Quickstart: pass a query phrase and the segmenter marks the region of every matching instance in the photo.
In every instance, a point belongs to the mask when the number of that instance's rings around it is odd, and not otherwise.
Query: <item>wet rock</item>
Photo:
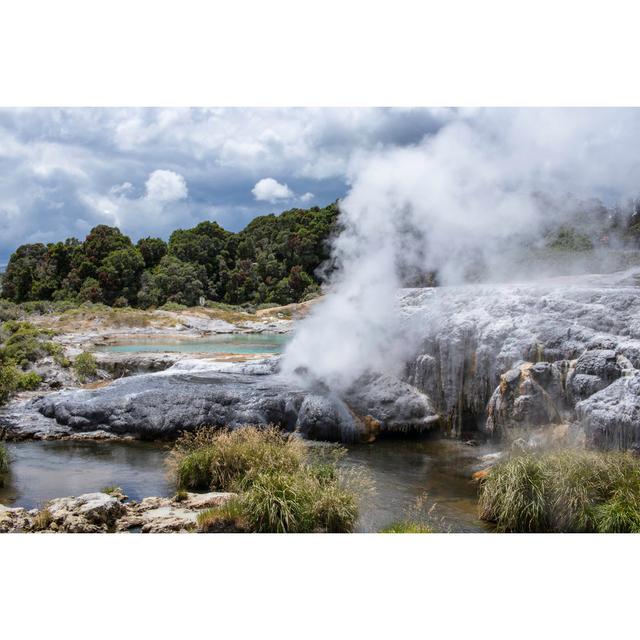
[[[272,366],[264,363],[248,363],[220,369],[200,362],[195,368],[180,368],[157,374],[148,374],[120,379],[105,387],[67,391],[51,394],[22,404],[19,408],[12,405],[0,413],[0,424],[5,425],[9,437],[18,438],[30,434],[46,434],[48,422],[53,437],[99,432],[121,437],[130,436],[142,439],[169,439],[202,426],[227,426],[232,428],[246,424],[266,425],[275,424],[288,431],[297,431],[310,438],[345,441],[372,440],[377,431],[426,430],[437,424],[438,417],[426,395],[408,384],[385,376],[373,376],[359,384],[342,399],[324,389],[311,391],[270,372]]]
[[[603,449],[633,449],[640,446],[640,371],[621,378],[577,404],[576,409],[577,416],[585,432],[588,444]]]
[[[522,417],[537,416],[534,422],[553,415],[537,402],[541,397],[536,385],[549,394],[564,420],[566,411],[572,417],[575,403],[592,395],[601,393],[623,375],[630,375],[640,363],[640,289],[636,283],[637,268],[617,274],[560,278],[538,283],[511,285],[479,285],[428,290],[416,289],[402,291],[401,300],[408,335],[420,334],[420,346],[416,355],[407,365],[406,381],[427,394],[442,417],[442,422],[454,434],[482,427],[487,419],[489,432],[497,427],[486,414],[487,408],[496,410],[500,394],[497,390],[502,375],[526,361],[544,365],[551,364],[559,374],[558,382],[562,391],[558,399],[550,392],[542,370],[534,375],[529,389],[519,390],[500,405],[497,417],[518,423]],[[570,361],[581,361],[572,373]]]
[[[561,422],[561,406],[563,395],[560,372],[549,363],[525,364],[510,370],[501,376],[500,383],[490,398],[487,409],[487,420],[482,430],[491,435],[499,435],[506,430],[521,427],[531,427],[545,424]]]

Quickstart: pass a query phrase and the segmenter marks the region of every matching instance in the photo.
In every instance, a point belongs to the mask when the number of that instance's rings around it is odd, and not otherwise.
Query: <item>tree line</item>
[[[2,281],[2,297],[17,303],[40,300],[91,302],[117,306],[155,307],[170,303],[194,306],[201,298],[236,305],[247,303],[254,305],[298,302],[317,295],[320,283],[318,268],[330,258],[329,240],[337,225],[338,207],[335,203],[323,208],[295,209],[254,218],[240,233],[229,232],[215,222],[205,221],[189,229],[178,229],[171,234],[168,241],[152,237],[142,238],[135,244],[116,227],[101,225],[94,227],[83,241],[73,238],[51,244],[35,243],[22,245],[12,254]]]

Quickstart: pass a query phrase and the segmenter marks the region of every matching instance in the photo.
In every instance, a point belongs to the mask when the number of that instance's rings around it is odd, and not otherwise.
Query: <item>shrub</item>
[[[387,526],[380,530],[380,533],[402,533],[415,534],[432,533],[433,531],[429,526],[423,523],[410,521],[397,521]]]
[[[28,322],[7,321],[2,324],[2,332],[8,336],[5,341],[2,351],[2,357],[5,361],[10,360],[21,366],[26,367],[30,362],[34,362],[39,359],[47,355],[48,351],[46,338],[52,335],[51,331],[39,329]]]
[[[19,306],[12,302],[7,300],[0,300],[0,322],[4,322],[8,320],[17,320],[20,316],[20,310]]]
[[[40,385],[42,381],[42,377],[34,372],[29,372],[19,375],[17,382],[17,390],[33,390],[37,389]]]
[[[628,452],[594,452],[574,450],[518,454],[490,468],[480,487],[481,518],[495,522],[498,531],[533,532],[640,532],[640,461]]]
[[[10,396],[17,388],[20,374],[17,368],[12,364],[6,364],[4,365],[0,365],[0,405],[6,402]]]
[[[73,367],[78,377],[81,381],[94,377],[97,373],[97,363],[95,357],[89,352],[83,352],[74,359]]]
[[[298,438],[284,434],[275,427],[261,429],[249,426],[232,431],[203,429],[193,434],[184,434],[176,444],[172,456],[178,487],[203,488],[238,492],[239,496],[221,506],[203,513],[199,520],[199,529],[204,531],[307,532],[317,531],[332,532],[347,532],[353,530],[358,516],[358,491],[351,475],[337,466],[344,450],[337,447],[326,447],[319,451],[312,450],[308,444]]]

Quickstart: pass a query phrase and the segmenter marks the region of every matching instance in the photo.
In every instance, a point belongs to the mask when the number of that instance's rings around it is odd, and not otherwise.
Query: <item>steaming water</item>
[[[138,339],[134,341],[123,341],[116,344],[97,346],[95,351],[128,353],[149,352],[219,353],[238,354],[257,354],[280,353],[289,339],[289,335],[275,334],[227,334],[196,338],[169,340],[163,337]]]
[[[346,463],[365,466],[376,485],[376,494],[366,501],[358,527],[358,531],[376,531],[394,521],[407,518],[417,498],[428,495],[423,512],[435,505],[430,518],[442,529],[456,531],[481,531],[485,528],[476,516],[476,488],[468,479],[478,457],[484,450],[450,441],[382,441],[375,444],[349,447]],[[140,500],[147,496],[170,496],[176,490],[167,475],[165,461],[169,446],[151,443],[132,442],[27,441],[6,444],[13,463],[7,485],[0,489],[0,503],[29,508],[38,507],[51,498],[74,495],[100,490],[107,486],[120,486],[131,499]]]

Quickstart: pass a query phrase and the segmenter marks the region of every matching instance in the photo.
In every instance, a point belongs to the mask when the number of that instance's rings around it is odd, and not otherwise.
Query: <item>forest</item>
[[[257,217],[238,233],[227,231],[215,222],[205,221],[192,228],[175,230],[166,242],[160,238],[146,237],[134,243],[116,227],[101,225],[94,227],[83,241],[73,238],[50,244],[36,243],[22,245],[12,254],[2,281],[2,297],[16,303],[43,300],[102,303],[118,307],[131,306],[144,308],[157,307],[170,303],[195,306],[201,298],[234,305],[286,304],[305,300],[318,294],[320,279],[318,268],[327,262],[330,254],[329,239],[336,229],[338,207],[335,203],[323,208],[298,209]]]

